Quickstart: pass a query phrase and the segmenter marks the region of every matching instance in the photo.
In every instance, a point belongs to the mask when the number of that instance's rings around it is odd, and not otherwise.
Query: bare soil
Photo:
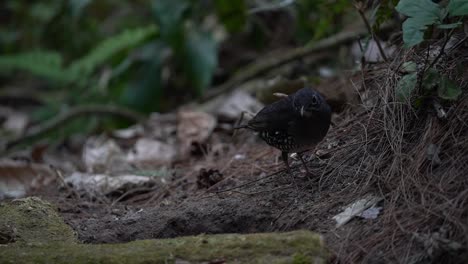
[[[340,237],[335,229],[335,222],[332,217],[341,211],[344,205],[351,203],[339,194],[352,188],[353,183],[343,178],[332,179],[322,174],[327,168],[327,159],[309,155],[309,166],[314,175],[307,175],[299,161],[294,160],[292,176],[286,173],[277,151],[257,141],[252,144],[245,144],[219,158],[203,157],[196,161],[182,163],[177,171],[192,171],[189,167],[194,162],[211,164],[208,168],[201,169],[202,173],[185,176],[181,175],[174,175],[171,183],[167,184],[166,188],[160,188],[147,192],[138,193],[123,201],[113,203],[103,197],[91,197],[87,194],[80,194],[63,187],[49,187],[36,193],[41,197],[55,204],[67,223],[71,225],[77,233],[80,240],[85,243],[113,243],[152,238],[167,238],[198,234],[270,232],[306,229],[324,234],[330,245],[338,250]],[[231,157],[234,152],[245,153],[245,159],[235,160]],[[205,180],[216,173],[216,183]],[[363,224],[367,221],[356,219]]]

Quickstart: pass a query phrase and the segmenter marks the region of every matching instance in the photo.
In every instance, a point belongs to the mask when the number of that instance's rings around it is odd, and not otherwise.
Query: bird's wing
[[[273,130],[287,130],[290,121],[295,115],[290,98],[284,98],[272,104],[267,106],[260,111],[255,117],[248,122],[247,127],[251,129],[256,131]]]

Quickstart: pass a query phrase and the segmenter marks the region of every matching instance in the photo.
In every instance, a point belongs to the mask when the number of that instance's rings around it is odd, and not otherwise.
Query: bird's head
[[[316,91],[312,89],[308,88],[302,88],[296,92],[293,96],[293,104],[295,111],[303,117],[310,117],[319,113],[328,113],[332,112],[329,106],[326,102],[324,98]]]

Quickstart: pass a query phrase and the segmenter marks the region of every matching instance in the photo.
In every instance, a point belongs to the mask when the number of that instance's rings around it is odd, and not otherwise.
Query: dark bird
[[[261,110],[245,125],[236,128],[247,128],[259,133],[259,135],[267,144],[276,148],[282,151],[282,158],[289,173],[290,171],[288,157],[288,153],[297,153],[308,174],[310,174],[301,153],[313,149],[324,138],[328,131],[331,121],[331,111],[330,107],[322,96],[316,91],[310,88],[302,88],[295,93],[288,96],[284,95],[283,98],[271,104],[266,106]]]

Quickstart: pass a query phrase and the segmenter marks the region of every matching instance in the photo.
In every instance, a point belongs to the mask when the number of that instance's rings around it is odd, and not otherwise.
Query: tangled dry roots
[[[427,97],[424,104],[418,108],[411,107],[411,103],[399,103],[394,100],[396,84],[401,75],[396,68],[404,58],[401,57],[383,69],[364,78],[367,88],[372,90],[377,98],[372,106],[337,128],[332,136],[352,146],[336,150],[329,164],[335,169],[334,177],[347,177],[353,183],[342,193],[355,200],[366,193],[373,193],[384,197],[383,210],[376,223],[371,226],[359,227],[353,231],[339,255],[344,256],[343,263],[367,262],[434,263],[458,263],[467,259],[468,227],[468,97],[466,93],[466,80],[461,76],[451,76],[465,89],[464,94],[457,102],[446,103],[444,107],[447,112],[447,118],[438,118],[433,106],[436,99]],[[455,59],[444,63],[445,68],[452,69],[450,63],[456,63]],[[322,181],[332,180],[325,176]]]

